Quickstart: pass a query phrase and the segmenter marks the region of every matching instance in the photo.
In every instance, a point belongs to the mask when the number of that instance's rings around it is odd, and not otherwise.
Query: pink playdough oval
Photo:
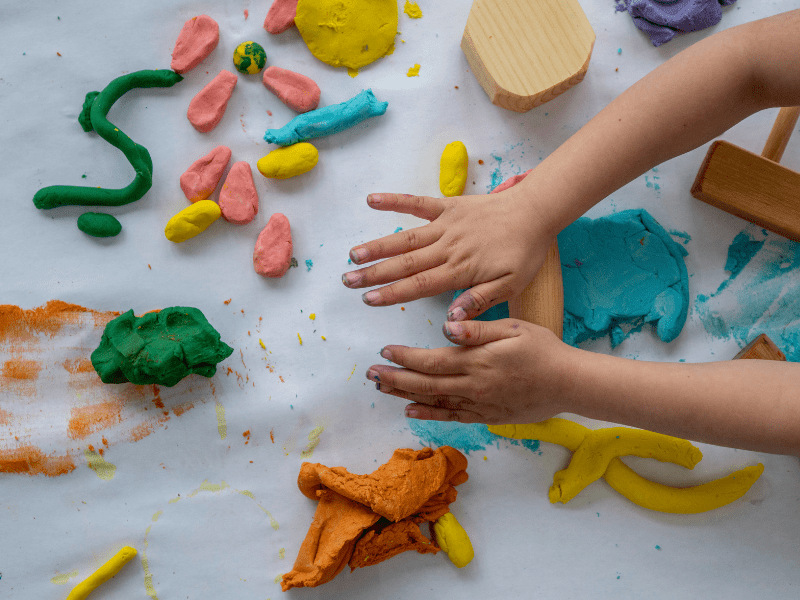
[[[297,112],[303,113],[316,109],[320,99],[320,89],[316,83],[308,77],[295,72],[277,67],[271,66],[263,72],[263,82],[266,88],[276,95],[282,102]]]
[[[171,69],[178,73],[182,74],[194,68],[207,57],[217,47],[219,40],[219,27],[216,21],[207,15],[200,15],[185,22],[176,42],[172,55]]]
[[[236,224],[245,224],[251,222],[258,212],[259,200],[249,163],[240,161],[233,164],[220,192],[219,199],[219,204],[223,218],[229,222]]]
[[[196,160],[180,177],[180,185],[187,199],[192,202],[209,198],[217,187],[232,155],[230,148],[220,145],[215,148],[208,154]]]
[[[255,247],[253,258],[254,269],[259,274],[266,277],[277,278],[282,277],[290,267],[292,252],[292,240],[289,222],[287,217],[280,213],[274,213],[268,223],[258,236]]]
[[[271,34],[279,34],[286,30],[294,24],[298,0],[274,0],[266,16],[263,27]]]
[[[193,126],[199,131],[205,133],[210,131],[218,124],[225,112],[228,103],[238,79],[237,75],[223,69],[219,74],[200,91],[190,102],[187,113],[187,117]]]

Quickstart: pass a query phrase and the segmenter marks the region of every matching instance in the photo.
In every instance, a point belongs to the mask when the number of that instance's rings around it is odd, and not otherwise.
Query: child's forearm
[[[772,453],[800,455],[800,364],[759,360],[743,360],[697,364],[645,362],[579,351],[578,373],[567,400],[567,411],[592,418],[620,423],[706,443]]]
[[[654,166],[706,143],[746,117],[765,108],[800,104],[800,10],[723,31],[691,46],[649,74],[618,97],[539,165],[517,188],[535,199],[542,216],[556,233],[605,197]]]

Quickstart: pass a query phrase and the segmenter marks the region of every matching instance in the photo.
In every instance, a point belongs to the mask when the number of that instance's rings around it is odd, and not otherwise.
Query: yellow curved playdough
[[[298,0],[294,22],[305,42],[314,56],[320,60],[335,67],[344,66],[354,70],[371,63],[389,53],[392,48],[398,25],[398,8],[396,0]]]
[[[289,146],[279,147],[257,161],[257,169],[264,177],[271,178],[285,179],[308,172],[317,164],[319,156],[317,149],[311,144],[306,142],[301,142]]]
[[[183,209],[169,220],[165,228],[165,235],[168,240],[177,243],[185,241],[201,233],[220,217],[221,211],[217,203],[210,200],[200,200]]]
[[[68,596],[66,600],[83,600],[88,597],[91,592],[118,573],[121,568],[137,554],[136,548],[125,546],[96,571],[86,579],[74,587]]]
[[[468,170],[468,155],[465,145],[460,141],[455,141],[446,146],[441,156],[440,163],[440,173],[439,180],[440,190],[443,195],[447,197],[457,196],[462,194],[464,190],[467,178]]]
[[[617,458],[612,458],[603,477],[612,488],[632,502],[646,509],[673,514],[693,514],[709,511],[726,505],[742,497],[763,472],[763,465],[759,464],[739,470],[727,476],[701,485],[683,488],[676,488],[650,481],[642,477]],[[554,418],[539,423],[489,426],[489,430],[496,435],[516,439],[534,439],[563,446],[574,452],[592,430],[569,420]]]
[[[448,512],[437,519],[434,525],[434,531],[436,538],[438,544],[447,554],[450,559],[456,567],[461,568],[470,563],[474,557],[474,551],[468,535],[452,513]]]

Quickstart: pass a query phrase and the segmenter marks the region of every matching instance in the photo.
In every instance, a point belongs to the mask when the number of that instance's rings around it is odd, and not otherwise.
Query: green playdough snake
[[[48,209],[68,205],[97,206],[120,206],[140,199],[151,188],[153,164],[149,152],[142,146],[134,142],[118,128],[108,121],[106,117],[113,104],[128,91],[135,88],[170,87],[182,80],[182,76],[170,70],[142,70],[116,78],[101,92],[91,92],[87,95],[79,121],[85,132],[95,131],[106,141],[121,150],[136,172],[134,179],[126,188],[116,189],[107,189],[94,187],[54,185],[40,189],[34,196],[33,201],[35,206],[40,209]]]

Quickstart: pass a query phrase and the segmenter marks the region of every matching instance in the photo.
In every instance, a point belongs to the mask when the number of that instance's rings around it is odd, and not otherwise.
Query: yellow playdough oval
[[[446,146],[441,156],[440,163],[440,175],[439,180],[440,190],[443,195],[449,197],[461,195],[464,190],[467,178],[468,170],[468,155],[465,145],[459,141],[455,141]]]
[[[201,233],[220,217],[221,211],[217,203],[210,200],[200,200],[183,209],[169,220],[165,228],[165,236],[172,242],[179,243],[187,240]]]
[[[446,553],[455,566],[462,568],[471,562],[474,557],[474,550],[468,535],[464,529],[453,515],[449,512],[438,518],[434,525],[434,531],[436,538],[438,544]]]
[[[397,0],[299,0],[294,21],[302,37],[314,56],[325,63],[336,67],[341,66],[356,69],[369,64],[387,54],[393,47],[394,38],[397,33],[398,17]]]
[[[268,178],[285,179],[308,172],[317,164],[319,156],[317,149],[310,143],[303,142],[279,148],[258,160],[257,168],[262,175]]]

